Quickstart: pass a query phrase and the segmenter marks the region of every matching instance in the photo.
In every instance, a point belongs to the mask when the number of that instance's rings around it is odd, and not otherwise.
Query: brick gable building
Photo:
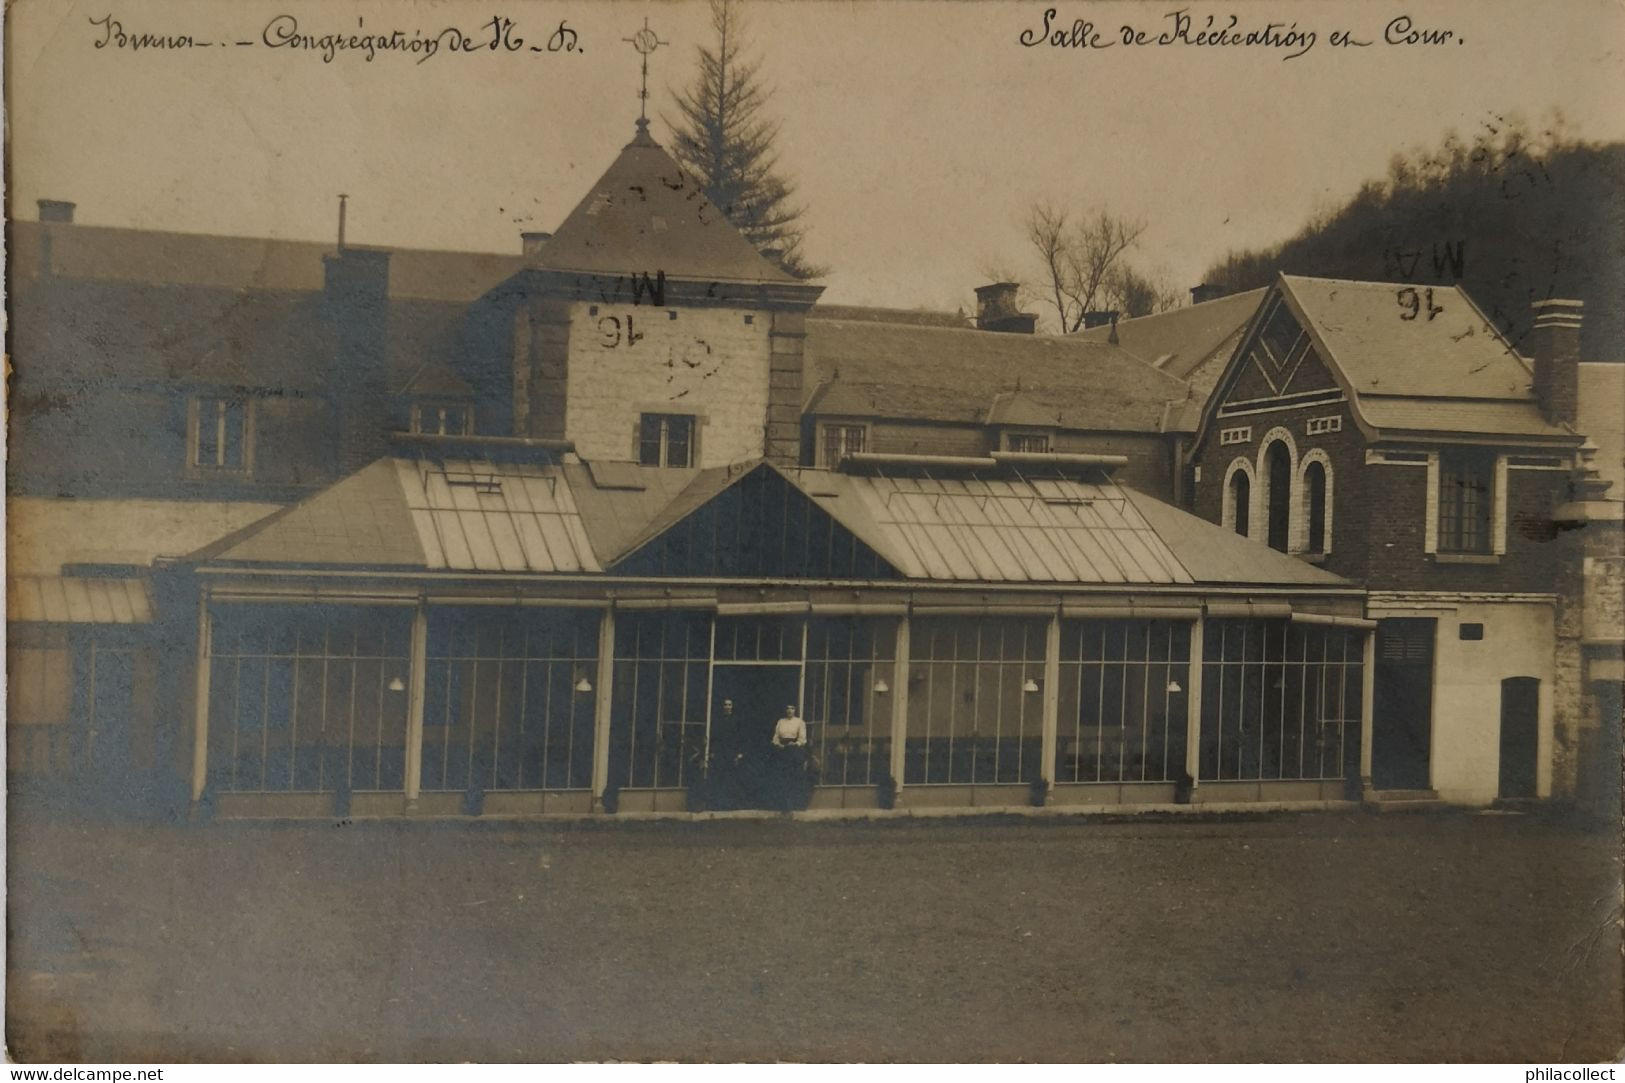
[[[1579,546],[1557,519],[1575,484],[1581,444],[1571,387],[1577,358],[1577,304],[1549,301],[1537,322],[1532,363],[1521,357],[1459,289],[1282,277],[1262,300],[1205,409],[1191,457],[1198,514],[1361,583],[1370,591],[1369,614],[1378,621],[1374,785],[1380,789],[1427,791],[1460,803],[1575,792],[1578,747],[1601,722],[1583,710],[1578,668],[1581,602]]]

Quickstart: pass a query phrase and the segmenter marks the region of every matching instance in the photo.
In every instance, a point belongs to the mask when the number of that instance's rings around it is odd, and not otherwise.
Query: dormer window
[[[1005,450],[1020,453],[1047,454],[1052,451],[1051,436],[1044,432],[1025,432],[1018,431],[1004,433]]]
[[[821,453],[820,461],[824,469],[835,470],[839,468],[841,461],[850,455],[863,453],[866,449],[867,428],[864,424],[834,423],[821,426],[819,437]]]
[[[460,436],[473,434],[472,407],[467,403],[423,401],[414,403],[411,409],[410,428],[413,433]]]
[[[641,415],[639,429],[639,463],[646,466],[685,468],[693,466],[695,458],[695,418],[691,415],[646,413]]]
[[[188,402],[188,472],[197,475],[247,475],[252,467],[253,414],[251,401],[245,399],[195,395]]]

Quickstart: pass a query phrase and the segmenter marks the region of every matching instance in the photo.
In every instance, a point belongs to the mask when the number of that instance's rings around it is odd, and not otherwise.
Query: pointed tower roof
[[[706,198],[700,186],[648,132],[646,123],[640,123],[636,135],[568,216],[531,265],[537,269],[619,276],[663,272],[667,278],[723,282],[792,283],[798,280],[762,256],[737,228]]]

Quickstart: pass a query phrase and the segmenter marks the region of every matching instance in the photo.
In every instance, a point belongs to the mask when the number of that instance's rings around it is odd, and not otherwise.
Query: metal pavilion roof
[[[675,472],[622,464],[606,469],[577,463],[423,454],[386,458],[200,558],[219,564],[413,568],[488,573],[613,573],[621,560],[695,516],[748,476],[777,478],[793,497],[821,509],[907,579],[927,582],[1099,586],[1263,585],[1296,588],[1348,588],[1346,581],[1116,483],[1104,472],[1024,470],[1009,463],[959,464],[949,469],[864,470],[852,473],[754,463],[717,471]],[[804,578],[808,571],[786,566],[783,578]]]
[[[144,578],[84,578],[67,576],[20,575],[7,578],[6,618],[11,622],[125,624],[150,623],[154,617],[148,581]]]
[[[1120,584],[1166,584],[1194,582],[1170,548],[1129,501],[1124,490],[1109,482],[1095,484],[1069,478],[886,476],[854,476],[811,470],[799,472],[795,480],[908,578],[948,581]]]

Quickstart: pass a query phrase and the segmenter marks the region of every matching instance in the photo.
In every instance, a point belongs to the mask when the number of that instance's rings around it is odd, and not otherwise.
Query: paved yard
[[[1442,1059],[1593,1060],[1614,1057],[1622,1042],[1617,836],[1529,816],[1448,814],[1378,817],[1349,813],[1230,821],[1126,822],[962,820],[869,823],[745,822],[560,825],[229,825],[171,828],[12,825],[7,1041],[15,1056],[97,1059],[991,1059]]]

